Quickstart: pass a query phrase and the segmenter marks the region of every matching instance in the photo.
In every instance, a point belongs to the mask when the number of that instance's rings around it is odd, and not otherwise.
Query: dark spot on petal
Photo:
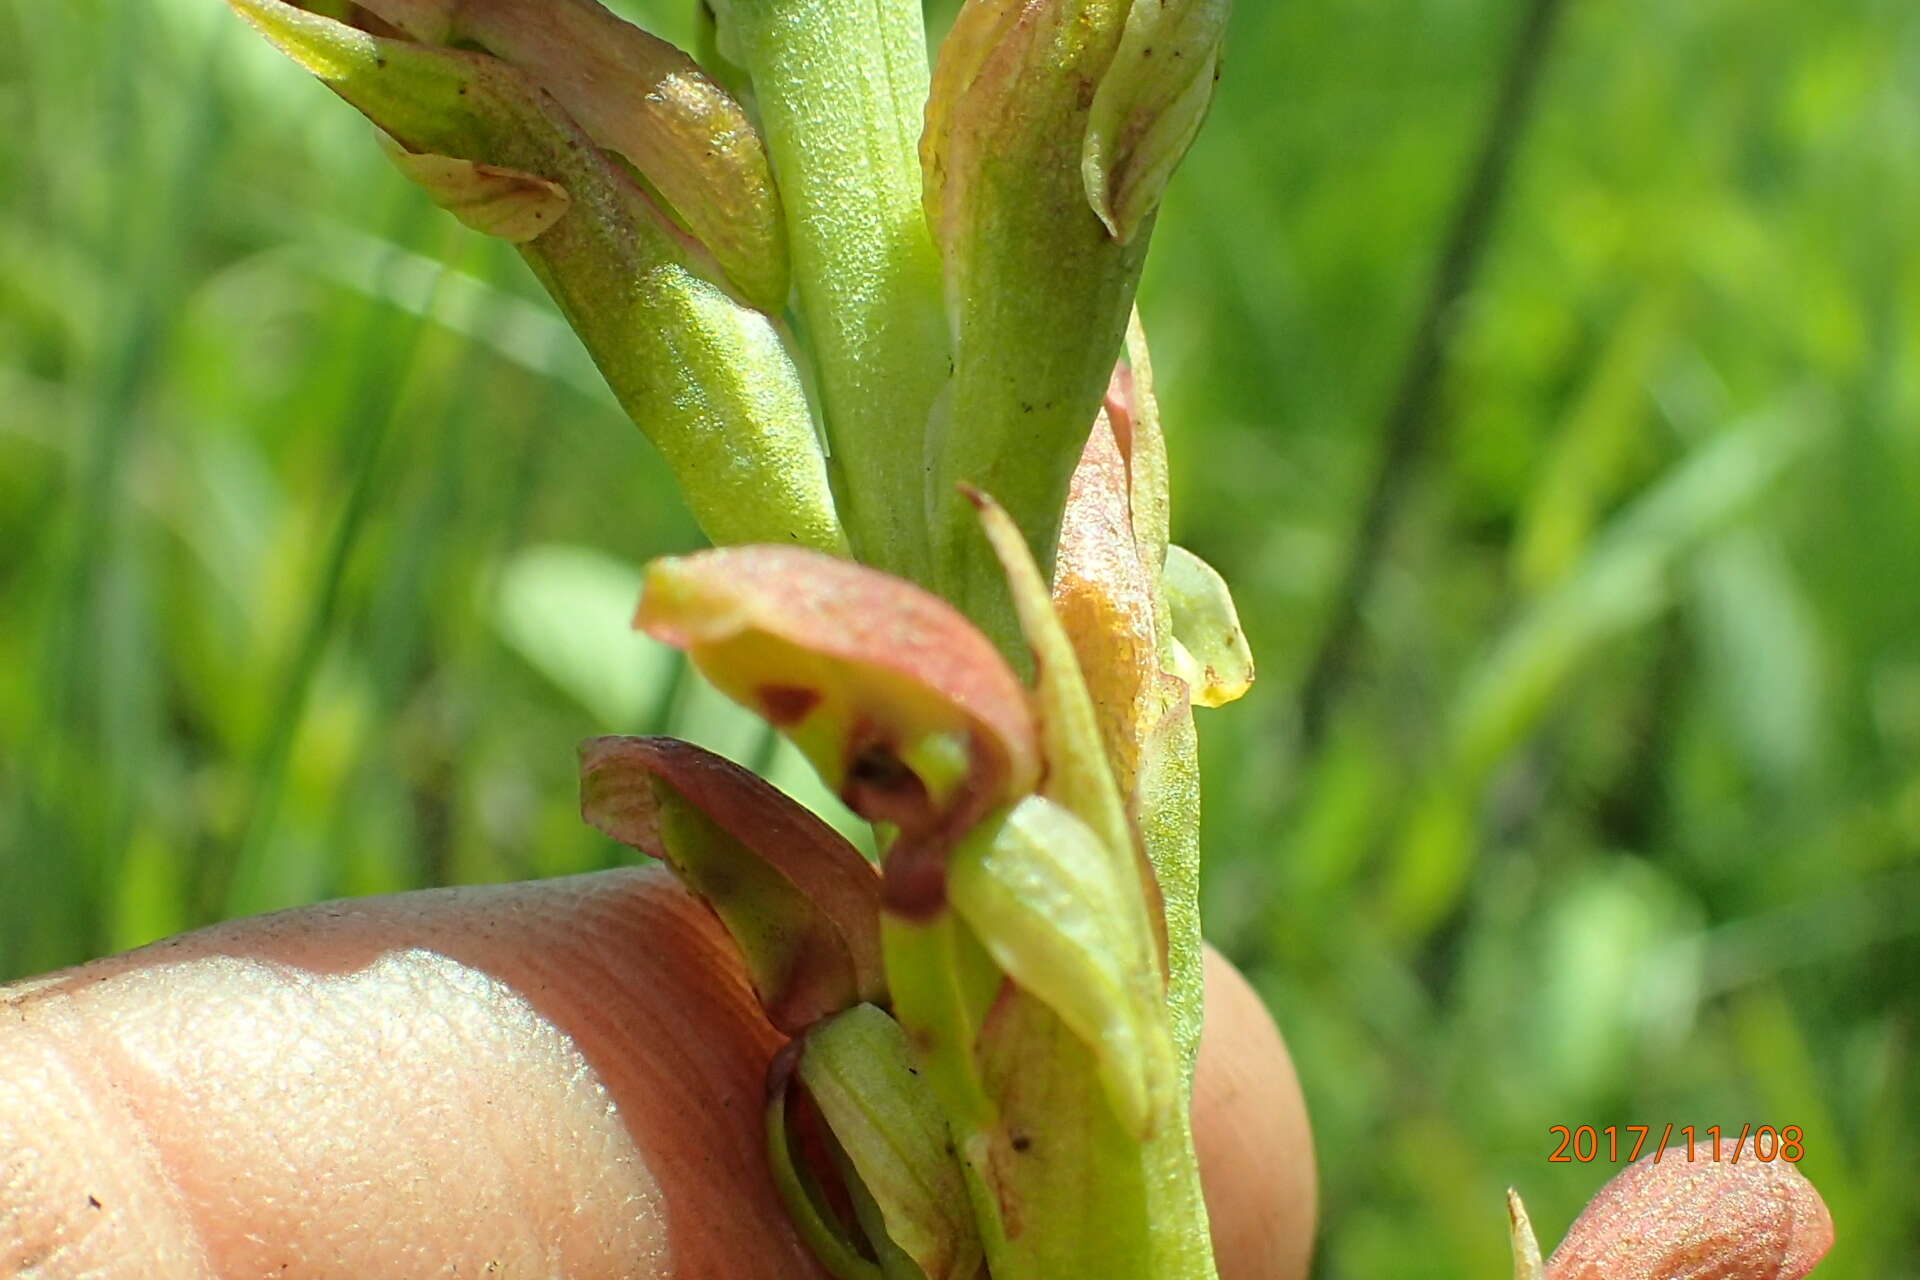
[[[768,684],[757,687],[756,693],[765,716],[773,724],[780,727],[791,726],[806,718],[822,699],[817,690],[792,685]]]

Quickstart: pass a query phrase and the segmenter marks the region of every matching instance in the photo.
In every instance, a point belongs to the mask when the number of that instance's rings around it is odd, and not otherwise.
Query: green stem
[[[815,360],[841,515],[858,558],[923,583],[931,582],[925,463],[927,420],[947,374],[948,356],[937,263],[924,216],[918,146],[929,81],[922,14],[917,0],[731,0],[723,13],[750,73],[788,219],[800,310]]]

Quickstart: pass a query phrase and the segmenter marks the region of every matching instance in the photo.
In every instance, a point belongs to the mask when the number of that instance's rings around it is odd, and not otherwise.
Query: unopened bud
[[[936,431],[945,448],[936,465],[936,494],[960,482],[993,493],[1013,516],[1044,570],[1050,573],[1071,474],[1079,460],[1126,329],[1154,210],[1207,105],[1227,0],[969,0],[939,53],[922,147],[928,219],[943,262],[954,347],[954,382]],[[969,521],[955,507],[936,528],[936,555],[948,580],[962,585],[992,578],[975,567],[982,551]],[[964,603],[997,634],[1004,633],[1005,601],[983,599]]]
[[[438,31],[450,7],[442,0],[382,0],[381,26],[400,37],[373,34],[281,0],[229,0],[229,4],[273,43],[367,116],[402,149],[401,167],[470,224],[514,241],[584,341],[627,412],[662,450],[704,531],[716,542],[770,541],[838,551],[844,545],[808,403],[783,337],[770,318],[724,291],[703,251],[662,215],[640,186],[527,71],[486,53],[401,38],[415,31]],[[450,9],[457,20],[474,5]]]
[[[784,224],[767,153],[744,108],[683,52],[589,0],[366,0],[365,7],[417,40],[431,44],[477,46],[519,69],[553,97],[596,143],[624,159],[656,191],[749,302],[763,310],[777,313],[787,301],[789,266]]]

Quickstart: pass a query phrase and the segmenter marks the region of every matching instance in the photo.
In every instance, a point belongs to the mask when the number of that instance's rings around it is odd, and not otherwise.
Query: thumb
[[[506,1277],[802,1277],[823,1275],[791,1233],[766,1173],[761,1133],[764,1069],[781,1039],[763,1020],[722,930],[660,869],[649,868],[513,886],[425,892],[335,904],[223,925],[0,992],[0,1275],[224,1277],[491,1275]],[[1224,1022],[1267,1028],[1227,1059],[1278,1045],[1256,1001],[1252,1023],[1228,999]],[[1243,1115],[1290,1116],[1298,1093],[1232,1103]],[[1272,1219],[1272,1193],[1239,1198]],[[1255,1231],[1252,1246],[1274,1260],[1273,1241]],[[1201,1096],[1217,1070],[1203,1054]],[[1207,1159],[1207,1109],[1195,1106]]]
[[[658,870],[626,871],[549,882],[349,901],[219,926],[16,989],[0,1016],[0,1274],[138,1276],[805,1276],[819,1273],[785,1230],[759,1143],[764,1065],[776,1046],[716,924]]]

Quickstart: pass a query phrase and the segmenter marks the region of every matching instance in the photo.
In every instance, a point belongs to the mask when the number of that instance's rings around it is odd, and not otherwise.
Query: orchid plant
[[[259,32],[374,122],[397,166],[465,224],[518,245],[635,422],[660,450],[713,549],[651,565],[635,625],[685,652],[711,682],[785,734],[876,836],[878,867],[811,812],[738,765],[670,738],[597,738],[580,752],[584,817],[612,837],[666,863],[726,926],[769,1021],[791,1039],[768,1079],[767,1163],[797,1229],[826,1270],[846,1280],[1198,1280],[1216,1275],[1188,1114],[1202,1006],[1195,709],[1239,698],[1254,671],[1226,584],[1203,561],[1169,542],[1167,467],[1146,341],[1132,304],[1161,195],[1206,114],[1219,64],[1228,0],[967,0],[931,64],[918,0],[707,0],[691,55],[585,0],[227,0]]]

